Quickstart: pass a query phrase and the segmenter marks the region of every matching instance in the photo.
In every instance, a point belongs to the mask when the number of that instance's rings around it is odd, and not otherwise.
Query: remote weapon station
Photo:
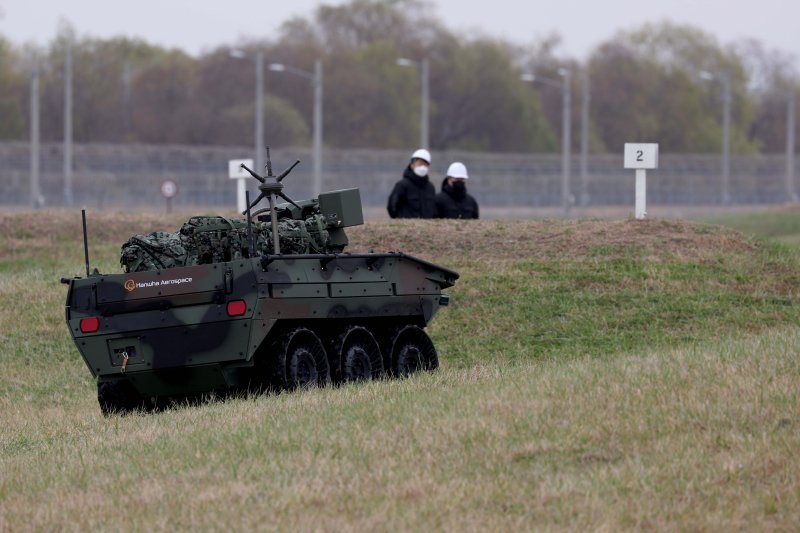
[[[246,209],[246,220],[217,217],[193,217],[176,232],[132,236],[122,247],[123,274],[102,274],[89,268],[85,210],[82,215],[87,276],[61,279],[67,285],[66,320],[74,342],[97,383],[99,404],[104,414],[154,407],[165,400],[244,390],[284,390],[410,373],[438,368],[437,351],[424,329],[448,298],[442,291],[456,282],[458,273],[403,253],[344,253],[348,241],[344,228],[364,223],[358,188],[322,193],[317,199],[295,202],[283,192],[283,180],[300,161],[274,177],[267,149],[267,176],[262,176],[243,166],[259,184],[260,196]],[[252,209],[265,198],[269,206],[251,213]]]

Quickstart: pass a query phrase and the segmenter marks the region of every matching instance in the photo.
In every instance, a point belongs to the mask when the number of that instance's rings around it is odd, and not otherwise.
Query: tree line
[[[59,141],[63,135],[65,51],[69,44],[73,59],[73,129],[76,142],[115,142],[250,145],[253,139],[255,70],[254,57],[261,51],[267,65],[278,62],[311,72],[318,58],[324,65],[324,145],[337,148],[413,148],[418,144],[420,116],[420,72],[397,64],[398,57],[430,63],[430,148],[507,152],[556,152],[560,145],[562,92],[558,87],[521,80],[524,72],[559,83],[564,69],[569,71],[574,149],[578,149],[584,83],[590,87],[589,142],[593,153],[619,152],[625,141],[659,142],[663,152],[718,152],[722,130],[723,79],[730,81],[731,147],[735,154],[785,151],[788,101],[800,92],[794,58],[750,40],[724,44],[696,27],[663,22],[620,32],[596,47],[583,63],[559,53],[560,37],[556,34],[524,46],[494,37],[458,35],[432,15],[430,4],[420,0],[353,0],[338,6],[321,5],[310,17],[285,21],[277,36],[234,42],[196,56],[129,38],[98,39],[79,36],[66,24],[44,51],[13,44],[0,36],[0,140],[27,140],[30,74],[35,67],[40,75],[41,132],[44,141]],[[264,114],[265,138],[271,146],[301,145],[311,142],[313,90],[307,79],[265,69]]]

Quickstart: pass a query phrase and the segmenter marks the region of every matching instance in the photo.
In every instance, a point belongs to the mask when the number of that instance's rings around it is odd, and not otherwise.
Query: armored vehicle
[[[67,286],[66,321],[74,342],[97,383],[99,404],[104,414],[152,407],[174,399],[245,390],[284,390],[435,369],[438,365],[438,353],[424,329],[448,298],[441,290],[454,286],[458,273],[400,252],[372,253],[344,253],[348,241],[344,228],[364,223],[359,190],[353,189],[326,192],[311,200],[295,202],[284,193],[282,180],[299,161],[279,176],[273,176],[269,161],[265,177],[245,168],[259,183],[260,196],[248,206],[245,220],[216,217],[194,217],[177,232],[134,236],[122,248],[123,273],[103,274],[89,268],[85,211],[83,217],[86,277],[61,278]],[[270,206],[250,212],[264,198]]]

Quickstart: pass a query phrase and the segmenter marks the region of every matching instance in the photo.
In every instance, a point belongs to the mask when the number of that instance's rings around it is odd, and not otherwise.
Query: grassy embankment
[[[227,529],[229,525],[277,528],[372,529],[650,528],[703,529],[793,528],[800,519],[800,420],[798,347],[800,254],[784,246],[754,242],[728,229],[682,222],[647,221],[601,222],[380,222],[350,231],[354,249],[404,250],[461,271],[462,279],[450,292],[454,302],[429,327],[444,367],[439,372],[410,379],[222,402],[142,416],[101,418],[89,375],[66,334],[60,276],[80,273],[83,263],[79,219],[58,214],[38,215],[32,228],[20,214],[0,217],[0,530],[117,528],[136,529]],[[112,219],[90,218],[93,263],[105,271],[117,271],[117,249],[130,233],[177,227],[182,217]]]
[[[705,219],[706,222],[728,226],[736,229],[746,234],[755,236],[762,239],[768,239],[790,245],[800,245],[800,209],[793,207],[786,207],[758,213],[721,215]]]

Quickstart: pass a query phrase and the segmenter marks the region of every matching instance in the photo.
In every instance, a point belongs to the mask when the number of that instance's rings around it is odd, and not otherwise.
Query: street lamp
[[[420,70],[421,82],[421,112],[420,135],[420,148],[429,149],[429,62],[426,57],[419,62],[406,58],[397,58],[397,65],[408,67],[415,67]]]
[[[700,77],[705,80],[719,80],[722,86],[723,116],[722,151],[722,201],[723,205],[731,205],[731,198],[729,190],[730,170],[730,146],[731,98],[731,84],[730,75],[726,72],[722,72],[718,74],[713,74],[707,71],[700,71]]]
[[[34,63],[30,75],[31,79],[30,94],[30,124],[29,128],[30,138],[30,199],[32,208],[37,209],[43,206],[43,198],[41,194],[40,183],[40,85],[39,59],[38,55],[33,59]]]
[[[254,158],[255,166],[258,172],[263,172],[264,162],[264,139],[263,116],[263,88],[264,84],[263,67],[263,52],[259,50],[255,56],[255,120],[254,133],[255,139],[254,144],[255,154]],[[246,53],[241,50],[231,50],[229,54],[232,58],[242,59],[246,57]]]
[[[561,201],[564,218],[569,218],[571,205],[570,181],[571,117],[571,104],[570,71],[565,68],[561,68],[557,71],[562,78],[562,82],[552,79],[539,76],[532,73],[523,73],[521,76],[522,81],[540,83],[561,89],[562,93],[562,195]]]
[[[591,91],[590,84],[591,82],[588,67],[583,76],[581,119],[581,148],[580,167],[581,185],[580,202],[583,207],[588,206],[590,199],[588,188],[588,174],[589,132]]]
[[[64,182],[63,199],[65,207],[71,207],[73,203],[73,189],[72,185],[73,169],[73,64],[72,43],[71,38],[67,38],[65,45],[65,56],[64,75],[65,79],[64,94],[64,137],[63,141],[64,145],[63,164]]]
[[[279,63],[274,63],[269,65],[270,71],[279,72],[284,72],[296,75],[308,79],[311,83],[314,89],[313,130],[313,146],[312,150],[313,168],[313,191],[316,196],[322,192],[322,121],[323,89],[322,66],[321,60],[316,60],[315,64],[315,68],[313,73],[293,67]]]
[[[798,199],[795,187],[794,179],[795,165],[795,137],[796,133],[795,126],[795,92],[793,91],[789,96],[787,108],[787,135],[786,156],[787,160],[786,167],[786,182],[787,196],[790,201],[796,203]]]

